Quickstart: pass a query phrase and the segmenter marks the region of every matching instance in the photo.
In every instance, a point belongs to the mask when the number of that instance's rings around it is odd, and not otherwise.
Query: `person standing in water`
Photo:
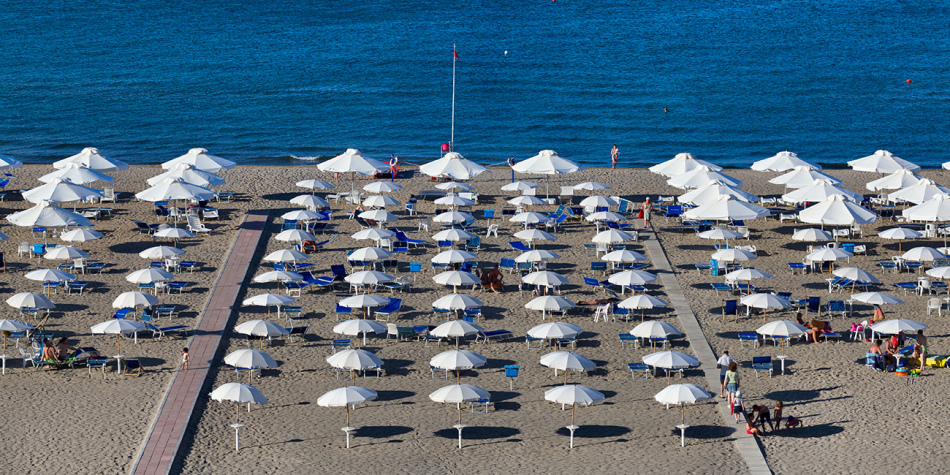
[[[619,156],[619,151],[616,144],[614,144],[611,150],[611,154],[612,168],[615,169],[617,168],[617,164]]]

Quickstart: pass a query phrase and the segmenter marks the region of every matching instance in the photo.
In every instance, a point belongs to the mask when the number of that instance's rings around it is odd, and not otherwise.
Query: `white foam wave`
[[[289,155],[294,159],[299,160],[310,161],[314,161],[321,160],[322,157],[318,156],[301,156]]]

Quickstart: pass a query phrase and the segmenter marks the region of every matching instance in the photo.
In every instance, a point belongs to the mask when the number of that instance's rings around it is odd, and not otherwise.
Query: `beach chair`
[[[529,349],[541,349],[544,341],[542,338],[536,338],[529,336],[531,335],[526,335],[526,342]],[[532,345],[537,344],[537,347]]]
[[[494,338],[499,340],[513,337],[513,333],[507,330],[502,330],[480,331],[476,336],[475,342],[477,343],[480,338],[484,344],[485,343]]]
[[[159,340],[163,338],[166,333],[177,333],[183,336],[187,334],[189,327],[184,325],[179,325],[164,327],[158,327],[151,323],[146,322],[143,317],[142,322],[145,326],[147,330],[151,331],[153,338],[157,337]],[[150,320],[151,316],[147,319]]]
[[[608,263],[601,261],[590,262],[590,271],[600,272],[606,275],[608,271],[607,264]]]
[[[288,332],[289,343],[293,343],[294,334],[295,335],[299,336],[301,340],[306,340],[305,335],[309,327],[309,323],[308,325],[296,326],[291,327],[285,329],[289,331]]]
[[[817,313],[820,318],[821,310],[821,298],[818,296],[808,296],[806,304],[806,313]]]
[[[334,353],[340,350],[347,349],[351,349],[351,339],[334,339],[331,344],[332,349]]]
[[[725,323],[727,316],[735,316],[736,321],[738,321],[738,314],[739,316],[738,307],[738,300],[734,299],[724,299],[722,302],[722,321]]]
[[[88,358],[86,362],[87,367],[89,376],[92,377],[92,369],[100,369],[102,373],[103,377],[105,377],[105,371],[108,364],[109,358],[105,357],[94,357],[92,358]]]
[[[631,372],[633,380],[640,379],[649,379],[650,375],[650,370],[648,365],[644,363],[628,363],[628,367]],[[642,378],[638,378],[636,374],[642,374]]]
[[[633,335],[626,333],[620,333],[619,337],[621,344],[621,349],[627,349],[626,344],[632,344],[634,349],[638,348],[639,344],[639,339]]]
[[[758,377],[758,372],[768,372],[770,379],[773,374],[773,369],[771,360],[771,356],[761,356],[759,357],[753,357],[752,365],[756,378]]]
[[[727,292],[732,295],[734,289],[727,284],[721,283],[710,283],[711,287],[715,290],[718,298],[720,292]]]
[[[523,252],[531,251],[532,249],[521,242],[519,241],[513,241],[515,242],[510,242],[508,243],[511,248],[518,251]]]
[[[389,304],[374,311],[374,317],[376,321],[389,321],[391,317],[395,314],[400,310],[403,299],[399,299],[391,298]]]
[[[424,347],[428,347],[429,343],[435,343],[436,347],[440,347],[443,339],[444,338],[433,335],[427,331],[423,334],[422,339],[424,342]]]
[[[186,215],[186,222],[188,230],[194,233],[210,233],[211,229],[203,225],[197,215]]]
[[[804,263],[800,262],[791,262],[787,264],[793,275],[797,273],[805,275],[806,271],[806,267]]]
[[[445,370],[437,368],[429,364],[429,367],[432,379],[448,379],[449,375],[448,376],[448,371],[446,368]],[[437,376],[437,372],[441,372],[441,376]]]
[[[744,348],[745,343],[750,343],[752,349],[758,348],[759,344],[758,334],[753,332],[740,332],[738,335],[740,342],[740,348]]]
[[[830,300],[828,306],[828,313],[833,320],[834,315],[838,314],[843,318],[845,318],[847,312],[844,300]]]
[[[426,242],[425,240],[415,239],[410,238],[402,231],[392,228],[394,229],[389,229],[394,232],[396,237],[399,241],[403,241],[412,246],[412,247],[425,246]]]
[[[432,307],[432,311],[433,315],[435,321],[449,321],[453,313],[451,310]]]
[[[350,307],[343,306],[338,303],[337,302],[335,311],[336,315],[336,320],[339,321],[341,320],[341,315],[347,318],[352,315],[352,308]]]
[[[502,258],[499,265],[500,269],[504,270],[508,270],[510,274],[513,273],[517,266],[515,260],[512,258]]]

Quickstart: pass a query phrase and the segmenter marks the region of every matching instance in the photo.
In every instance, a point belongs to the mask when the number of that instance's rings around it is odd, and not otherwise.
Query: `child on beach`
[[[182,349],[181,356],[182,357],[180,369],[187,370],[188,370],[189,362],[189,350],[187,347]]]
[[[793,416],[789,416],[786,421],[786,429],[793,429],[797,434],[797,428],[803,426],[801,420]]]
[[[735,417],[737,425],[740,421],[740,414],[745,414],[743,403],[741,396],[741,391],[736,391],[731,407],[731,412]]]
[[[773,411],[774,421],[772,425],[772,431],[779,429],[782,421],[783,403],[781,400],[778,400],[775,407]]]
[[[746,424],[746,430],[747,434],[750,434],[756,437],[763,435],[760,430],[755,427],[749,414],[745,414]]]

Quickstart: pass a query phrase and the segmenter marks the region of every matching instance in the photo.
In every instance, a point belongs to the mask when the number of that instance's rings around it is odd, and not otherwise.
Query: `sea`
[[[199,1],[5,0],[0,17],[0,152],[28,162],[49,163],[93,145],[106,155],[136,164],[159,163],[197,146],[243,164],[310,165],[354,147],[380,160],[397,154],[404,162],[422,163],[439,157],[443,142],[470,159],[486,165],[530,157],[545,148],[587,166],[609,166],[609,149],[616,143],[623,167],[648,166],[685,152],[723,166],[740,167],[787,149],[805,159],[834,167],[884,149],[927,168],[948,161],[950,78],[950,3],[914,0],[708,1],[623,2],[566,0],[482,1]]]

